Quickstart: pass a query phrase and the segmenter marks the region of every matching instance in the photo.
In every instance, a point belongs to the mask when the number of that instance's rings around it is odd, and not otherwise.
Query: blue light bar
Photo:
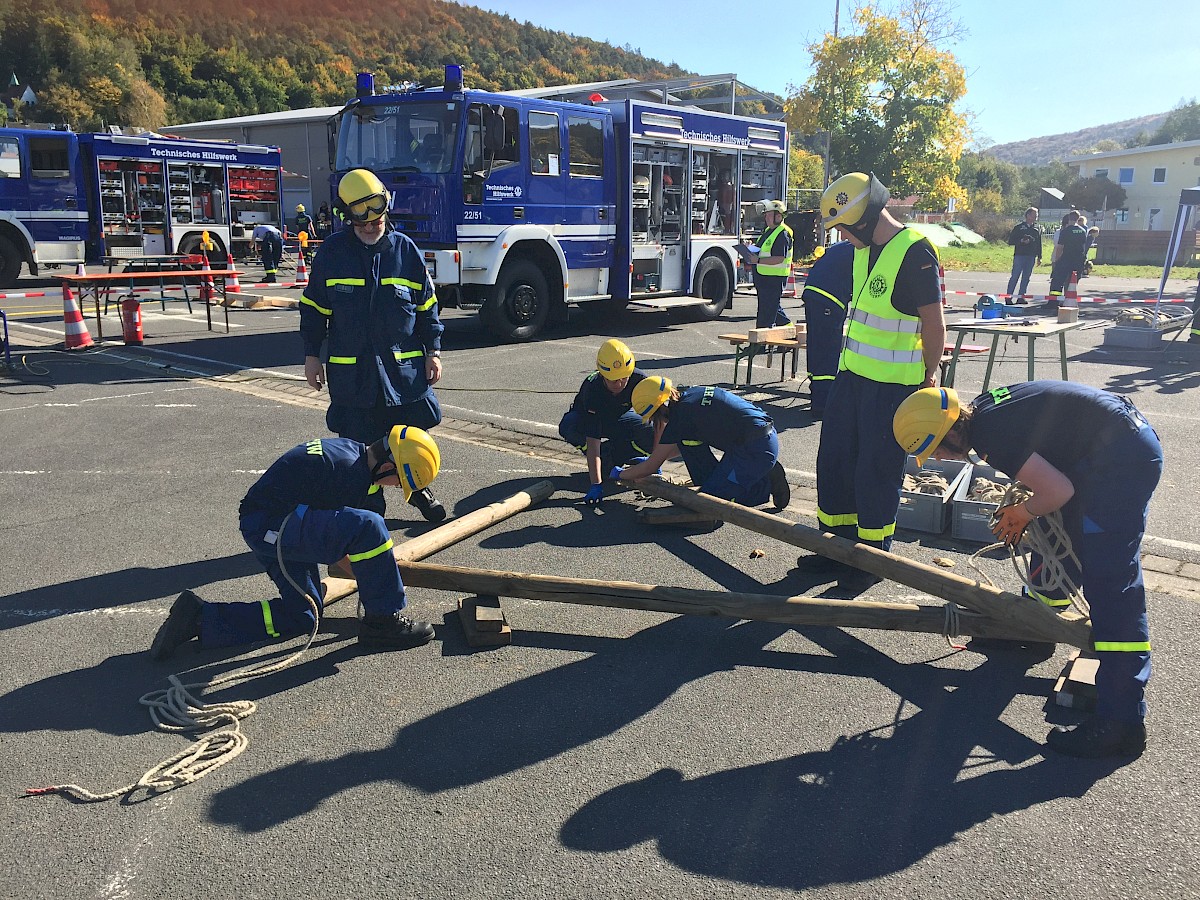
[[[363,72],[356,75],[356,97],[372,96],[375,92],[373,73]]]
[[[461,91],[463,88],[463,74],[461,65],[449,64],[445,66],[445,91]]]

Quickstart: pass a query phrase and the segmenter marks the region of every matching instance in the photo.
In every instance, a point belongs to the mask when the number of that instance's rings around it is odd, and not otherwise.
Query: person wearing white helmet
[[[610,339],[601,346],[596,356],[596,370],[585,378],[570,408],[560,421],[559,434],[566,441],[581,451],[586,457],[590,487],[584,498],[585,505],[596,506],[602,502],[605,464],[624,463],[636,458],[646,458],[653,446],[653,429],[631,410],[633,390],[647,376],[635,367],[635,359],[627,345],[616,339]]]
[[[792,231],[783,221],[787,208],[781,200],[770,200],[759,203],[764,219],[764,229],[749,257],[754,266],[754,281],[758,301],[755,327],[764,328],[787,325],[792,322],[782,308],[782,292],[791,273],[793,238]]]
[[[388,227],[387,212],[392,197],[376,174],[361,168],[346,173],[338,184],[339,207],[349,226],[325,241],[315,255],[310,278],[300,302],[300,333],[304,344],[306,380],[316,391],[328,384],[330,403],[326,418],[330,431],[367,444],[387,435],[394,425],[410,425],[429,431],[442,421],[441,409],[433,389],[442,374],[441,339],[444,328],[439,318],[436,294],[421,253],[411,238]],[[447,511],[426,486],[407,497],[428,522],[444,521]],[[370,508],[382,514],[385,508],[384,494],[377,491]],[[327,362],[322,362],[322,348],[327,349]]]
[[[415,427],[399,426],[369,446],[343,438],[313,439],[286,452],[250,487],[239,508],[239,526],[244,540],[279,591],[279,598],[257,602],[205,602],[189,590],[181,593],[151,643],[150,658],[162,661],[195,637],[205,649],[283,638],[310,632],[315,621],[306,593],[320,612],[323,600],[318,563],[333,563],[348,555],[365,614],[359,625],[358,642],[368,649],[404,649],[426,643],[434,637],[432,625],[409,618],[404,612],[407,596],[391,551],[392,540],[382,516],[364,508],[373,492],[384,486],[400,486],[406,495],[431,484],[440,469],[440,452],[429,434]]]
[[[896,525],[906,456],[891,435],[891,422],[897,407],[913,390],[934,385],[945,342],[936,250],[919,232],[905,227],[885,209],[889,192],[872,174],[852,173],[836,179],[823,193],[821,201],[824,228],[839,228],[854,246],[852,300],[847,313],[848,324],[836,374],[825,411],[817,460],[818,520],[825,531],[883,549],[890,548]],[[817,556],[804,563],[846,580],[864,578],[857,571]]]

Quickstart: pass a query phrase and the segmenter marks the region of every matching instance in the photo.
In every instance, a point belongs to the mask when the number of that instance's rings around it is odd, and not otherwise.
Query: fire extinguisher
[[[131,344],[142,345],[144,338],[140,303],[133,295],[128,295],[120,302],[120,309],[124,344]]]

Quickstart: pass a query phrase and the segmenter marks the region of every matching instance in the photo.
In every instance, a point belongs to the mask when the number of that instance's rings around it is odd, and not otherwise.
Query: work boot
[[[414,620],[401,612],[385,615],[365,615],[359,625],[358,643],[366,647],[387,650],[401,650],[416,647],[427,643],[432,640],[435,634],[433,626],[427,622]]]
[[[272,284],[277,283],[277,277],[273,274],[269,274],[264,277],[264,283]]]
[[[1126,723],[1094,716],[1072,728],[1056,727],[1047,735],[1046,746],[1063,755],[1084,758],[1096,758],[1116,756],[1138,757],[1145,751],[1147,743],[1147,732],[1144,723]]]
[[[442,503],[436,499],[428,487],[411,493],[409,503],[417,508],[428,522],[442,522],[446,517],[447,513]]]
[[[780,462],[776,461],[769,473],[769,477],[771,497],[775,510],[780,511],[789,506],[791,495],[790,485],[787,479],[786,473]]]
[[[175,600],[164,623],[159,628],[153,640],[149,653],[152,660],[159,661],[169,658],[180,645],[200,636],[200,621],[203,602],[199,597],[189,590],[185,590]]]

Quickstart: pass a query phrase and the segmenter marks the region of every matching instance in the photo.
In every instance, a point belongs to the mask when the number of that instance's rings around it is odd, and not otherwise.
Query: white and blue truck
[[[357,94],[331,121],[331,194],[343,172],[362,166],[376,172],[392,194],[390,219],[420,246],[443,306],[477,309],[487,328],[506,341],[534,338],[548,323],[564,320],[568,305],[593,301],[695,306],[702,317],[717,318],[732,301],[738,270],[737,240],[762,225],[756,201],[785,198],[789,134],[781,122],[637,100],[570,102],[464,89],[460,66],[447,66],[446,84],[437,88],[388,89],[377,94],[371,75],[360,75]]]

